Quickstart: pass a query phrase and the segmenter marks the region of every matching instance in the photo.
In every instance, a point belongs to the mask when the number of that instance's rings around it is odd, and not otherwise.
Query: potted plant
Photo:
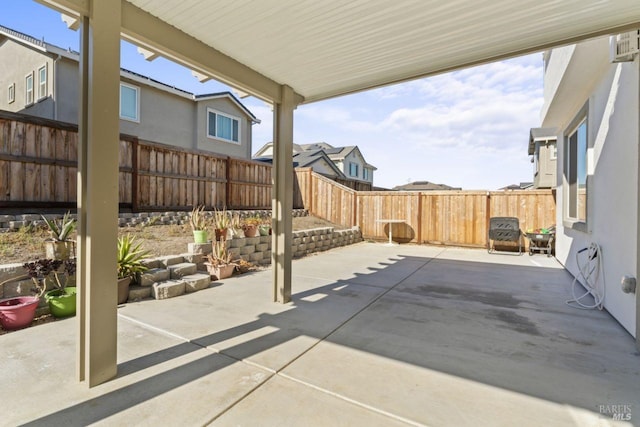
[[[262,236],[267,236],[272,234],[271,222],[271,218],[263,218],[261,221],[260,225],[258,227],[259,235]]]
[[[230,219],[225,208],[223,210],[219,210],[215,209],[214,214],[214,227],[216,241],[226,240],[227,236],[227,232],[230,224]]]
[[[41,293],[44,292],[44,297],[48,304],[51,314],[56,317],[66,317],[75,315],[76,311],[76,286],[68,286],[71,277],[75,275],[76,267],[76,261],[74,257],[66,260],[41,259],[23,264],[23,268],[27,269],[27,274],[32,280]],[[49,284],[54,288],[46,292]]]
[[[190,224],[193,234],[195,243],[205,243],[208,241],[207,234],[207,220],[205,214],[205,205],[194,207],[191,213],[190,220]]]
[[[248,217],[243,220],[243,230],[246,237],[256,237],[258,234],[258,227],[261,223],[261,218],[254,216]]]
[[[244,232],[242,228],[242,223],[239,214],[235,213],[234,213],[230,221],[230,227],[231,233],[230,233],[232,238],[243,238],[245,237]]]
[[[213,280],[221,280],[231,276],[237,264],[233,261],[233,257],[228,251],[226,245],[226,240],[212,242],[212,248],[213,250],[211,254],[207,255],[207,262],[204,263]]]
[[[117,257],[118,295],[118,304],[124,304],[128,299],[130,283],[137,277],[138,273],[146,272],[147,268],[142,262],[149,252],[141,248],[142,242],[137,242],[135,238],[127,234],[127,235],[118,238],[117,249]]]
[[[51,219],[47,219],[44,215],[42,217],[50,233],[50,238],[45,241],[45,256],[47,259],[62,260],[66,260],[75,256],[75,242],[69,238],[77,226],[77,222],[68,211],[61,220]]]
[[[0,300],[0,324],[4,330],[15,330],[24,328],[30,325],[35,317],[35,313],[40,301],[40,297],[43,291],[39,286],[37,290],[37,295],[33,296],[21,296]],[[28,278],[28,275],[22,276],[3,281],[0,286],[3,286],[7,283]]]

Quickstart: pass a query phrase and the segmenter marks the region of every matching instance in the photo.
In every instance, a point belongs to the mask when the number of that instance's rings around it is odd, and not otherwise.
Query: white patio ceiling
[[[351,0],[248,0],[222,1],[200,0],[125,0],[131,4],[245,65],[273,82],[289,85],[308,102],[434,74],[465,66],[530,52],[592,36],[613,33],[640,26],[640,0],[446,0]]]

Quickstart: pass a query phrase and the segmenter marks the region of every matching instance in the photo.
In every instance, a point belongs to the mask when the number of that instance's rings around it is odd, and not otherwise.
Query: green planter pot
[[[194,243],[207,243],[208,239],[206,230],[195,230],[194,232],[193,230]]]
[[[64,290],[56,289],[49,291],[45,293],[45,299],[48,303],[52,315],[56,317],[67,317],[75,315],[76,311],[76,287],[66,287]]]

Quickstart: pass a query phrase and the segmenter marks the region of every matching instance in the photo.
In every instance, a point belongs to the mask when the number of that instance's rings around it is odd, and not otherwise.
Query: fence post
[[[231,185],[231,157],[227,155],[225,166],[226,170],[225,171],[225,181],[226,179],[225,186],[225,208],[230,208],[234,205],[232,204]]]
[[[491,197],[490,192],[486,192],[486,201],[485,228],[486,249],[489,249],[490,245],[488,234],[490,225],[491,209]]]
[[[314,206],[313,193],[314,195],[313,186],[313,170],[310,168],[308,168],[307,190],[308,194],[307,201],[308,199],[308,205],[307,209],[310,215],[311,214],[312,214]]]
[[[358,216],[358,191],[354,190],[353,195],[353,210],[352,227],[359,225]]]
[[[422,243],[422,221],[423,201],[422,192],[418,192],[418,199],[417,228],[417,243],[420,244]]]
[[[138,141],[137,137],[131,142],[132,146],[132,156],[131,160],[132,168],[131,194],[132,200],[131,199],[132,207],[132,212],[139,212],[139,185],[138,181],[139,177]]]

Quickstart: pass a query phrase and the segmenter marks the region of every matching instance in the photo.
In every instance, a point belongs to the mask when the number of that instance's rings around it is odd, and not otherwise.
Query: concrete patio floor
[[[0,336],[0,403],[4,409],[1,425],[65,426],[95,424],[105,425],[222,426],[486,426],[569,426],[640,425],[640,357],[633,340],[607,312],[575,310],[566,306],[572,278],[554,259],[543,256],[490,255],[481,250],[406,245],[389,247],[380,244],[362,243],[293,261],[293,302],[284,306],[271,302],[271,271],[249,274],[225,281],[203,291],[168,300],[129,303],[119,308],[119,377],[92,390],[75,382],[75,319],[67,319]],[[620,422],[612,420],[614,410],[631,414],[631,420]]]

